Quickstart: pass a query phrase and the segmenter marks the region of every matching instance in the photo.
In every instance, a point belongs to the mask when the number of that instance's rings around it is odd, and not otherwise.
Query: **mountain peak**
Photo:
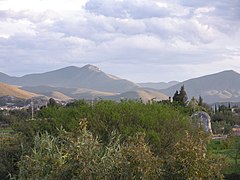
[[[230,79],[238,77],[239,79],[240,74],[237,72],[233,70],[227,70],[214,74],[217,76],[228,78]],[[213,74],[211,75],[207,75],[210,76],[215,75]]]
[[[226,70],[221,73],[234,74],[238,74],[236,71],[232,70]]]
[[[86,65],[81,68],[84,69],[85,69],[97,72],[101,72],[100,68],[99,68],[96,66],[89,64]]]

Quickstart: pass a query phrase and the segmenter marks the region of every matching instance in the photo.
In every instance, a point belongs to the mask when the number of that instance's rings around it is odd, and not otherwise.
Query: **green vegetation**
[[[229,107],[227,107],[223,105],[217,107],[215,107],[215,111],[212,116],[212,124],[213,132],[216,134],[227,134],[231,133],[231,131],[234,125],[240,125],[240,113],[238,112],[238,108],[234,109],[234,111]]]
[[[213,145],[212,143],[208,146],[210,136],[197,129],[191,129],[189,120],[192,109],[188,106],[182,106],[182,104],[167,102],[150,102],[146,104],[139,101],[125,101],[117,102],[100,100],[92,104],[82,100],[75,101],[64,106],[60,106],[52,99],[47,108],[41,109],[36,115],[33,121],[28,111],[21,111],[9,112],[8,115],[12,130],[4,129],[11,137],[7,139],[1,139],[2,144],[0,148],[0,179],[8,179],[10,174],[12,178],[25,179],[31,179],[37,177],[41,179],[160,179],[192,179],[196,178],[209,179],[223,179],[222,168],[225,163],[220,155],[214,152],[214,148],[210,149]]]
[[[226,139],[222,140],[212,140],[210,144],[208,146],[208,153],[212,154],[214,156],[219,158],[223,158],[225,160],[224,172],[228,178],[228,176],[233,176],[233,178],[238,175],[238,179],[239,178],[240,170],[240,137],[238,136],[230,136]]]
[[[173,97],[173,102],[175,102],[182,106],[186,106],[188,97],[187,98],[187,94],[185,90],[184,86],[185,85],[181,86],[179,93],[177,90],[175,93]]]

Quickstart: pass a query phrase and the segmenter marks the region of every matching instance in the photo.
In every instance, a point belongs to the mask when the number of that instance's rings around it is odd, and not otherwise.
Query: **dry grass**
[[[0,82],[0,96],[12,96],[23,99],[28,99],[32,97],[36,96],[38,95],[27,91],[21,90],[19,87],[10,85],[3,83]]]
[[[71,97],[67,96],[66,95],[62,93],[57,91],[53,91],[51,94],[51,98],[52,97],[56,99],[62,100],[66,100],[73,99]]]

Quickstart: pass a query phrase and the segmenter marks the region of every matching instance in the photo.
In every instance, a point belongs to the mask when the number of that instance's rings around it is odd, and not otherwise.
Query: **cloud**
[[[89,11],[98,15],[102,15],[110,17],[123,18],[133,18],[138,19],[156,17],[164,17],[168,16],[170,12],[169,11],[166,7],[162,7],[158,5],[156,1],[152,0],[130,0],[132,1],[124,0],[119,1],[115,0],[104,0],[106,1],[98,0],[90,0],[85,4],[85,9]]]
[[[215,71],[227,66],[222,61],[230,61],[228,66],[240,71],[239,67],[232,60],[237,61],[240,57],[240,4],[239,0],[225,1],[211,0],[207,1],[185,0],[91,0],[79,4],[70,0],[66,5],[63,0],[59,1],[51,0],[51,5],[47,6],[47,1],[42,2],[35,0],[33,9],[29,4],[28,9],[7,7],[7,1],[13,4],[14,0],[1,1],[5,8],[0,8],[0,71],[6,72],[10,74],[25,74],[29,72],[50,70],[69,65],[81,66],[85,64],[93,64],[103,67],[108,72],[128,78],[137,81],[141,81],[145,78],[156,80],[156,76],[170,80],[181,80],[192,74],[201,74],[201,70],[195,70],[199,67],[210,73],[210,68],[202,68],[209,65]],[[54,3],[58,3],[62,8],[53,8]],[[38,12],[34,7],[41,6]],[[181,76],[175,75],[183,71]],[[68,6],[66,12],[64,5]],[[164,76],[160,75],[162,71]]]

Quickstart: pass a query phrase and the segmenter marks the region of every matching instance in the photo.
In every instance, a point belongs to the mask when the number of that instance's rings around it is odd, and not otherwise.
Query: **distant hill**
[[[5,82],[3,81],[7,81],[11,79],[11,77],[5,74],[0,72],[0,81]]]
[[[165,95],[157,90],[150,89],[144,88],[138,88],[137,90],[129,91],[122,93],[117,93],[107,92],[97,91],[92,89],[76,88],[67,88],[57,87],[41,86],[37,86],[35,87],[22,87],[22,89],[26,90],[40,94],[51,97],[55,97],[51,94],[58,92],[56,93],[61,94],[61,98],[63,96],[70,98],[77,99],[99,99],[97,98],[105,99],[109,99],[118,101],[121,99],[140,99],[140,98],[144,101],[150,100],[154,98],[157,100],[164,100],[169,98]]]
[[[66,95],[62,93],[57,91],[54,91],[48,94],[43,94],[45,95],[52,98],[64,101],[67,101],[73,99],[71,97],[67,96]]]
[[[138,90],[134,91],[130,91],[123,93],[110,98],[117,100],[124,99],[136,99],[140,100],[140,99],[144,102],[148,102],[146,101],[154,99],[158,101],[164,100],[168,100],[169,98],[169,97],[162,93],[156,90],[140,88]]]
[[[132,90],[136,90],[139,86],[133,82],[110,75],[106,74],[97,67],[92,65],[87,65],[82,68],[71,66],[53,71],[48,72],[44,73],[35,74],[31,74],[20,77],[11,77],[5,74],[1,73],[0,76],[0,81],[3,82],[20,86],[44,86],[61,87],[76,88],[80,88],[93,89],[97,91],[109,92],[120,93]]]
[[[5,83],[1,83],[0,81],[0,97],[5,96],[11,96],[22,99],[27,99],[31,98],[35,96],[37,96],[37,94],[32,93],[21,89],[15,86],[9,85]]]
[[[179,83],[178,81],[171,81],[167,83],[165,82],[155,82],[157,83],[153,82],[139,83],[137,84],[141,86],[141,87],[145,87],[150,88],[157,89],[159,90],[168,88],[175,85]]]
[[[73,88],[59,87],[41,86],[36,86],[32,87],[22,87],[23,90],[25,90],[40,94],[54,98],[54,94],[55,94],[55,98],[57,98],[56,96],[56,92],[58,95],[61,94],[61,97],[65,97],[65,99],[72,99],[70,98],[77,99],[89,99],[101,97],[112,96],[120,94],[118,93],[107,92],[97,91],[92,89],[80,88]],[[60,99],[59,96],[58,99]]]
[[[240,101],[240,74],[234,71],[230,70],[226,71],[220,72],[219,73],[213,74],[192,79],[185,81],[166,89],[165,89],[161,91],[169,96],[173,96],[173,94],[177,91],[175,90],[179,90],[182,85],[184,85],[189,99],[191,99],[193,96],[197,98],[202,95],[204,101],[208,103],[221,102],[236,102]]]
[[[118,100],[122,98],[131,99],[139,99],[148,100],[153,98],[166,99],[170,96],[172,97],[177,89],[178,91],[183,84],[189,98],[202,96],[204,102],[211,104],[217,102],[240,102],[240,74],[234,71],[230,70],[191,79],[179,83],[175,81],[167,83],[143,83],[137,84],[105,73],[95,66],[91,65],[87,65],[81,68],[72,66],[44,73],[26,75],[21,77],[12,77],[3,73],[0,73],[0,78],[1,86],[0,96],[8,95],[27,99],[38,94],[66,101],[70,99],[91,99],[93,98],[114,99]],[[14,86],[9,86],[3,83],[18,85]],[[168,87],[165,89],[161,88]]]
[[[20,77],[12,77],[7,75],[3,73],[0,73],[0,81],[20,86],[23,91],[27,91],[42,95],[48,97],[52,97],[56,99],[61,100],[67,101],[71,99],[91,99],[100,98],[105,99],[120,100],[121,98],[130,99],[141,99],[145,101],[155,98],[162,100],[168,97],[157,90],[145,88],[143,88],[137,84],[127,80],[119,78],[115,76],[107,74],[102,71],[97,67],[92,65],[87,65],[82,68],[71,66],[53,71],[47,72],[45,73],[31,74]]]

